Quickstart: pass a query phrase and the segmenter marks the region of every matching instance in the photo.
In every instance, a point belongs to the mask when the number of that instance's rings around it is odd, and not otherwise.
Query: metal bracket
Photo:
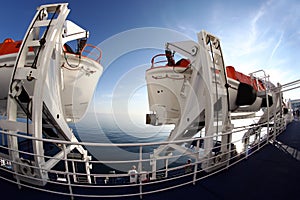
[[[21,80],[25,80],[26,78],[29,82],[30,81],[34,79],[37,79],[38,75],[37,73],[37,69],[35,69],[28,67],[21,67],[16,70],[16,75],[15,73],[14,79]]]

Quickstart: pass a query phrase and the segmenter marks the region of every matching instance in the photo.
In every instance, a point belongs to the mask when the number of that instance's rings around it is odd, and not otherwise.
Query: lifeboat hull
[[[156,115],[155,124],[148,122],[154,125],[167,124],[173,124],[177,123],[181,113],[180,102],[181,97],[180,96],[185,86],[184,81],[189,81],[191,77],[192,69],[185,70],[181,67],[165,66],[155,67],[151,68],[146,71],[146,78],[148,94],[149,105],[149,109]],[[229,94],[229,98],[230,110],[233,112],[255,112],[259,111],[262,107],[263,97],[257,95],[256,90],[252,86],[238,81],[228,77],[228,82],[230,86],[228,89]],[[179,73],[180,71],[184,71],[183,73]]]
[[[185,80],[191,79],[191,71],[189,70],[184,73],[175,73],[183,70],[183,67],[174,67],[164,66],[162,67],[157,67],[146,70],[146,77],[148,96],[149,105],[149,109],[154,112],[157,116],[161,116],[156,121],[157,125],[164,124],[172,124],[176,123],[181,113],[179,97]]]

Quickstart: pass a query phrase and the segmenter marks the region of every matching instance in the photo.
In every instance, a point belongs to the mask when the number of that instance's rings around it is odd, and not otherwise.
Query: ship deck
[[[299,199],[300,193],[299,189],[300,177],[300,121],[296,119],[288,125],[286,130],[278,136],[276,142],[268,144],[259,151],[231,167],[216,174],[199,181],[194,185],[191,184],[174,189],[153,194],[145,195],[142,198],[146,200],[167,199],[182,199],[186,197],[190,199],[203,199],[207,200],[236,199],[250,200],[257,199],[285,199],[294,200]],[[31,200],[66,199],[70,199],[70,197],[66,196],[43,192],[24,187],[18,190],[18,186],[0,179],[1,191],[1,196],[5,196],[9,199],[19,199],[23,197],[30,198]],[[137,196],[125,198],[123,196],[122,199],[141,199]],[[74,199],[80,199],[76,197]]]

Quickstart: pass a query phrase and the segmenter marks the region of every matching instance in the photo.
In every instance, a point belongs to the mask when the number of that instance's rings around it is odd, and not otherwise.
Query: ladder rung
[[[44,20],[36,21],[34,25],[32,26],[35,27],[43,27],[48,26],[50,24],[50,25],[54,25],[57,23],[57,19],[53,19],[51,23],[51,24],[50,23],[50,21],[51,20]]]
[[[30,47],[39,47],[40,45],[40,41],[38,40],[30,40],[32,41],[27,41],[27,46]]]
[[[219,49],[213,48],[213,53],[218,54],[220,57],[221,55],[220,54],[220,50]]]
[[[58,4],[45,5],[41,5],[38,9],[38,11],[42,10],[43,9],[47,9],[48,13],[54,13],[57,8],[57,6],[60,6],[64,8],[65,7],[67,7],[68,3],[60,3]]]
[[[212,82],[213,84],[217,84],[220,85],[220,81],[218,79],[217,81],[213,80]]]

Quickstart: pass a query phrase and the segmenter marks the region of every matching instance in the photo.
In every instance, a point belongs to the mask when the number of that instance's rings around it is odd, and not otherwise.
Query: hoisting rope
[[[74,66],[71,66],[73,65],[69,63],[68,60],[67,56],[65,51],[63,49],[64,57],[64,58],[68,66],[70,66],[70,68],[63,65],[61,66],[70,70],[79,70],[80,68],[80,66],[79,66],[81,62],[82,56],[80,55],[78,60],[78,64]]]
[[[220,51],[222,63],[223,69],[223,74],[225,79],[225,83],[226,82],[224,86],[225,86],[227,95],[227,108],[229,113],[230,111],[230,102],[229,87],[230,87],[234,89],[236,88],[231,87],[229,83],[228,82],[227,73],[226,75],[226,70],[224,62],[223,55],[221,47],[221,45],[218,46],[220,47],[218,47]],[[230,119],[229,115],[228,118]]]

